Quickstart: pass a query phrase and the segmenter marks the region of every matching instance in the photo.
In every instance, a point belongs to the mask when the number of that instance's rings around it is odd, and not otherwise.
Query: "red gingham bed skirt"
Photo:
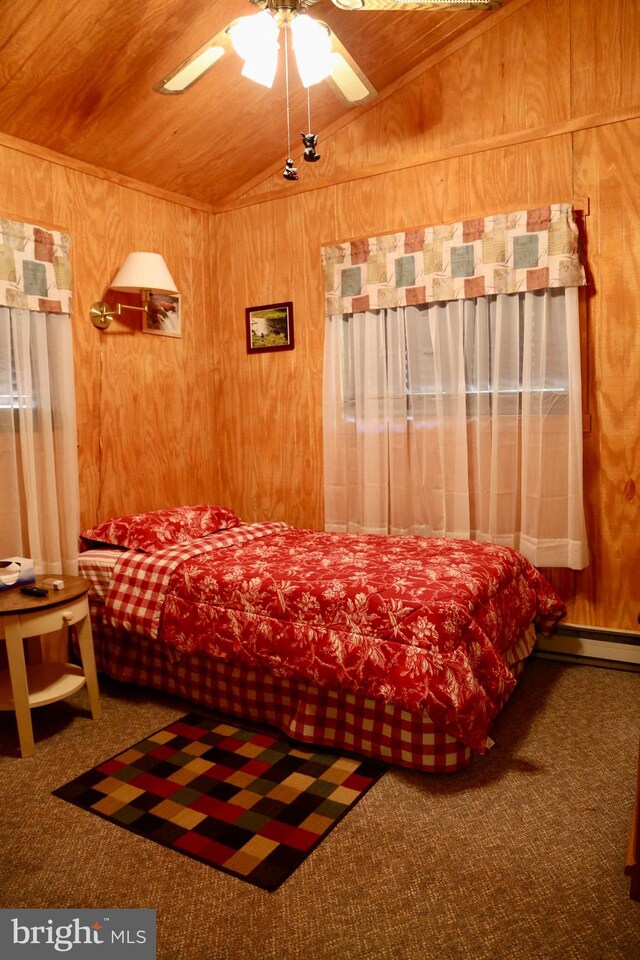
[[[435,728],[429,717],[359,694],[327,689],[216,660],[201,652],[172,661],[157,642],[112,627],[102,621],[102,604],[93,600],[90,604],[97,668],[113,679],[163,691],[214,711],[270,725],[298,741],[359,754],[392,764],[426,772],[453,772],[470,764],[474,750]],[[511,671],[519,676],[536,638],[531,627],[515,651]]]

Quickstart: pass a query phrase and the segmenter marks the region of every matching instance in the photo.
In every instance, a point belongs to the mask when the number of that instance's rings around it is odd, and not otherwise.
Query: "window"
[[[505,369],[504,350],[499,349],[504,333],[498,329],[497,295],[472,300],[473,309],[465,308],[461,328],[464,382],[439,382],[436,341],[443,339],[437,328],[447,323],[447,305],[438,303],[406,308],[403,327],[406,407],[407,420],[419,414],[435,413],[437,398],[451,396],[463,388],[466,395],[468,418],[495,412],[499,415],[522,414],[523,364],[529,363],[528,392],[540,397],[542,409],[550,414],[566,414],[569,394],[569,372],[564,301],[564,291],[560,289],[549,293],[547,310],[539,310],[545,295],[542,291],[534,292],[527,301],[524,294],[514,295],[517,302],[516,331],[510,330],[509,367]],[[356,345],[350,331],[348,319],[343,319],[343,348],[344,417],[348,420],[355,421],[356,373]],[[390,339],[384,337],[385,353]]]
[[[574,287],[382,309],[328,318],[325,342],[324,432],[325,436],[325,523],[327,530],[383,533],[388,532],[484,539],[516,547],[537,565],[583,567],[587,561],[582,494],[582,427],[578,293]]]

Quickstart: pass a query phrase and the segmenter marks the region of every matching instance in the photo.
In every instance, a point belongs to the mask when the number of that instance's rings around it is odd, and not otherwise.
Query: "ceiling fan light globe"
[[[304,86],[308,87],[323,80],[331,74],[333,68],[332,57],[332,46],[329,32],[325,25],[305,15],[300,15],[293,20],[291,27],[295,56],[301,80]]]
[[[273,54],[264,52],[256,56],[252,59],[246,60],[241,72],[242,76],[247,78],[268,88],[272,88],[277,68],[277,45]]]
[[[309,87],[320,82],[330,76],[332,70],[332,66],[330,62],[320,64],[305,62],[305,60],[296,54],[296,60],[301,82],[305,88]]]
[[[266,51],[275,51],[277,57],[278,39],[278,28],[271,14],[267,10],[255,15],[239,18],[229,28],[229,34],[234,49],[244,61],[254,61]]]

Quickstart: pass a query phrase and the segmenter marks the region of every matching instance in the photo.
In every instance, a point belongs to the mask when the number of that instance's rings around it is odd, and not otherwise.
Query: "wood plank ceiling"
[[[268,90],[240,76],[242,61],[232,51],[188,91],[178,96],[160,96],[151,88],[234,19],[258,12],[245,0],[0,0],[0,132],[214,206],[241,195],[248,185],[284,166],[287,153],[286,104],[282,53],[275,85]],[[492,13],[444,10],[411,12],[347,12],[338,10],[329,0],[322,0],[308,12],[329,24],[380,93]],[[311,128],[322,137],[322,132],[355,112],[342,105],[325,83],[311,87]],[[291,74],[290,115],[294,158],[301,155],[300,131],[307,128],[307,96],[293,67]]]

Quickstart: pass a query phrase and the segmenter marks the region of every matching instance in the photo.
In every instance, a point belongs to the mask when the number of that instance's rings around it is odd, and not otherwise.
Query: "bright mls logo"
[[[0,909],[0,956],[9,960],[20,958],[31,960],[68,954],[75,960],[134,960],[156,960],[156,948],[155,909],[120,909],[112,910],[111,909],[83,910]]]

